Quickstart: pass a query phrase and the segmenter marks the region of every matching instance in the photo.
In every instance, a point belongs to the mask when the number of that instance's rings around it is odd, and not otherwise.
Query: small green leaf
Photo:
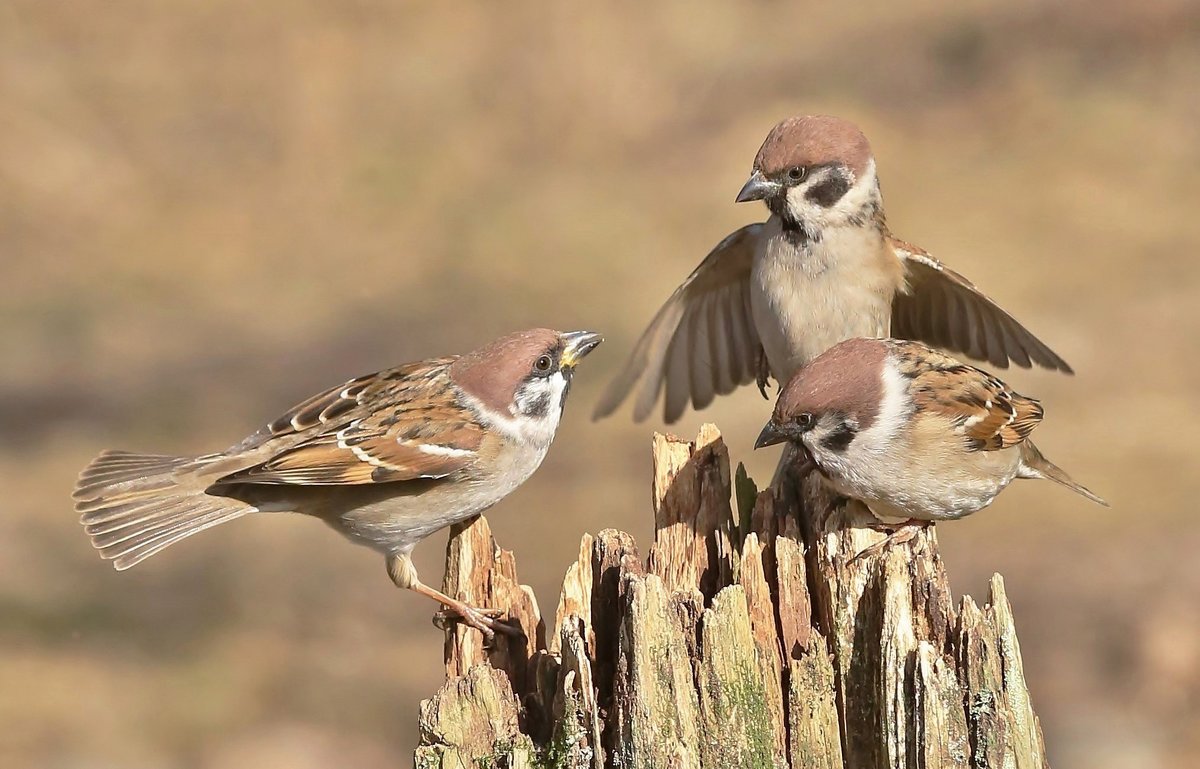
[[[738,512],[738,529],[736,533],[737,547],[739,552],[746,535],[750,532],[752,513],[757,499],[758,491],[756,484],[748,475],[743,464],[739,462],[735,472],[734,481],[734,491]]]

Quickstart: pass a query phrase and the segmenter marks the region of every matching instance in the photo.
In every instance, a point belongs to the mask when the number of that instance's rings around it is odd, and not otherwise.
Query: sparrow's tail
[[[254,511],[254,507],[240,501],[206,494],[203,483],[196,479],[196,472],[209,462],[204,458],[138,454],[107,450],[94,459],[80,474],[73,496],[76,510],[94,547],[119,570],[127,569],[174,543],[191,535]]]
[[[1050,480],[1063,486],[1098,504],[1109,507],[1106,501],[1082,485],[1073,480],[1066,472],[1044,457],[1041,453],[1030,441],[1026,440],[1021,446],[1022,452],[1022,463],[1017,477],[1028,478],[1038,478]]]

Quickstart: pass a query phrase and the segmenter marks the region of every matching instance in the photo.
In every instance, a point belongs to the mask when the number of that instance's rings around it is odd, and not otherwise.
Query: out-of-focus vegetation
[[[314,390],[393,363],[467,349],[502,332],[529,325],[600,328],[610,339],[581,369],[559,440],[539,475],[490,515],[498,540],[516,548],[522,572],[549,606],[582,532],[611,526],[649,537],[649,430],[627,416],[590,424],[592,403],[658,305],[722,235],[764,212],[731,202],[768,127],[792,112],[834,112],[858,121],[875,144],[893,228],[973,278],[1076,366],[1075,378],[1017,370],[1004,376],[1048,407],[1038,445],[1114,505],[1104,511],[1048,484],[1020,483],[983,515],[938,529],[955,587],[980,595],[992,570],[1005,574],[1052,763],[1061,769],[1192,766],[1200,743],[1200,562],[1196,561],[1200,304],[1200,7],[1189,0],[834,4],[488,4],[15,0],[0,6],[0,278],[0,763],[7,767],[395,767],[410,761],[417,700],[439,684],[441,645],[428,601],[392,588],[378,556],[347,544],[315,521],[263,515],[208,532],[123,575],[92,553],[68,501],[75,472],[101,447],[197,453],[229,444]],[[710,408],[739,458],[765,479],[775,459],[749,451],[769,407],[751,388]],[[443,536],[417,551],[424,576],[437,582]],[[691,435],[702,418],[690,413],[677,431]]]

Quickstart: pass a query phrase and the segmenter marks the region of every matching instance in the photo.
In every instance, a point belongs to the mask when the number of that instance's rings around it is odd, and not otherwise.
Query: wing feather
[[[471,464],[477,457],[484,431],[469,409],[454,397],[447,369],[453,358],[412,364],[354,380],[305,401],[268,425],[257,437],[266,455],[257,463],[221,477],[219,483],[348,485],[442,478]]]
[[[714,307],[719,297],[720,289],[701,298],[697,312],[691,313],[688,319],[691,345],[689,382],[690,380],[692,403],[696,409],[702,409],[710,405],[714,398],[719,377],[715,370],[712,336],[709,332],[709,321],[716,313]]]
[[[664,407],[664,420],[669,423],[676,421],[686,409],[691,393],[691,388],[689,380],[690,360],[694,355],[690,347],[690,318],[685,316],[680,323],[670,343],[666,371]]]
[[[1072,373],[1071,367],[1058,355],[964,277],[950,269],[921,249],[894,238],[889,238],[890,245],[905,264],[907,283],[906,290],[897,295],[893,304],[892,335],[898,338],[920,340],[986,361],[999,368],[1006,368],[1010,362],[1026,368],[1033,363],[1048,369]]]
[[[707,331],[710,342],[712,373],[715,377],[714,390],[718,392],[730,392],[735,389],[738,376],[737,364],[733,352],[737,342],[733,334],[733,315],[738,314],[732,311],[729,319],[722,319],[719,312],[708,312],[707,317]],[[729,302],[731,287],[727,286],[719,290],[714,296],[714,304],[721,305]]]
[[[755,251],[762,236],[763,223],[742,227],[719,243],[659,310],[638,341],[621,371],[608,385],[592,415],[597,419],[611,414],[636,389],[634,420],[641,421],[651,413],[660,393],[664,393],[664,419],[671,423],[680,417],[690,402],[699,409],[715,398],[754,380],[756,359],[762,344],[746,312],[749,304],[749,279]],[[724,341],[714,339],[715,329],[722,329]]]

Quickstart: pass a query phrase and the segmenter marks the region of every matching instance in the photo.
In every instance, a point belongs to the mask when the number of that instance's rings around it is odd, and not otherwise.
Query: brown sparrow
[[[626,365],[605,391],[593,415],[597,418],[611,414],[636,387],[635,420],[645,419],[664,389],[664,419],[671,423],[681,416],[689,401],[699,410],[716,396],[757,380],[762,390],[768,373],[785,383],[799,367],[841,340],[856,337],[895,337],[917,339],[1004,367],[1011,361],[1025,368],[1033,364],[1070,373],[1068,364],[968,281],[920,249],[894,238],[886,225],[874,158],[866,138],[852,123],[832,116],[805,116],[785,120],[772,129],[754,160],[753,173],[736,198],[738,202],[764,200],[771,214],[766,222],[745,226],[722,240],[660,309],[636,345]]]
[[[913,341],[856,338],[837,344],[802,368],[782,389],[772,417],[755,443],[756,448],[787,441],[793,444],[836,492],[864,503],[880,521],[906,520],[928,522],[960,518],[986,507],[1015,478],[1042,478],[1052,480],[1098,503],[1107,504],[1043,456],[1028,438],[1044,416],[1040,402],[1016,393],[994,376]]]
[[[122,571],[192,534],[250,513],[289,512],[317,516],[353,541],[385,554],[388,573],[396,584],[432,598],[487,635],[501,626],[482,613],[420,582],[409,555],[416,544],[436,531],[486,510],[520,486],[540,465],[554,438],[576,364],[602,341],[598,334],[535,329],[507,335],[467,355],[424,360],[353,379],[307,400],[247,438],[218,453],[184,457],[105,451],[82,471],[73,496],[85,530],[102,556]]]

